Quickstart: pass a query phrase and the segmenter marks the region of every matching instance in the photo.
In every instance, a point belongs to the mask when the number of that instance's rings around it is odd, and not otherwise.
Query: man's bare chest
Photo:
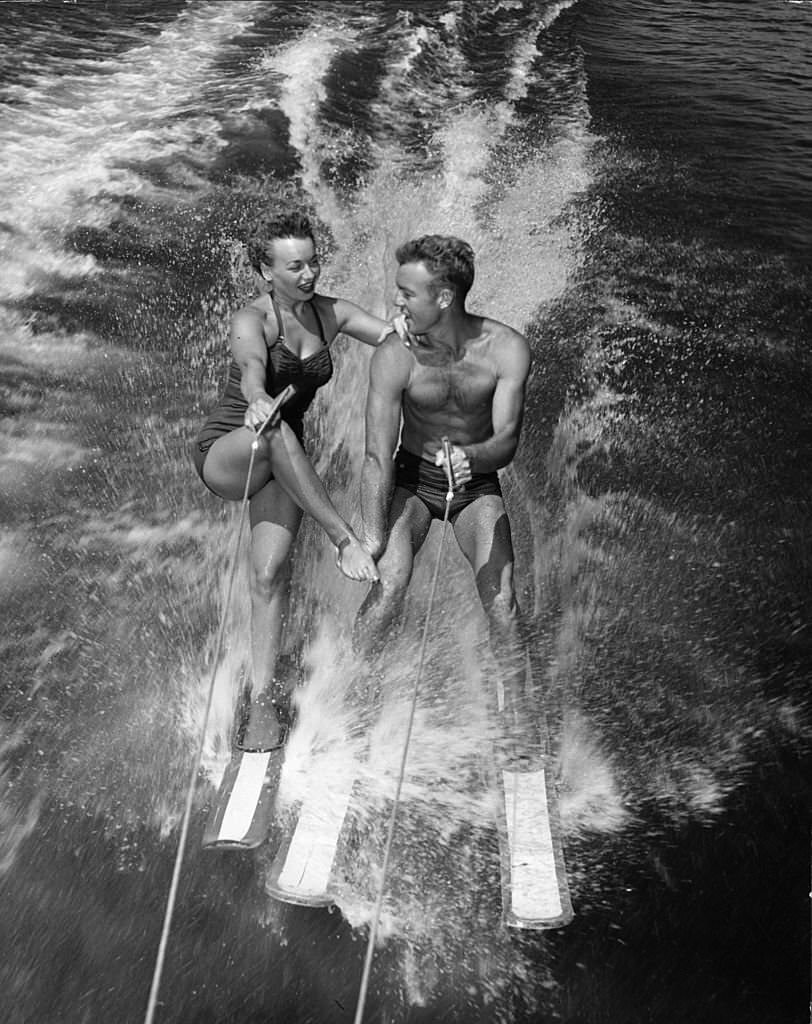
[[[427,412],[444,409],[455,409],[461,411],[472,411],[490,408],[496,385],[496,375],[492,368],[483,362],[465,359],[454,362],[448,362],[442,365],[431,365],[424,362],[416,363],[412,371],[407,392],[408,399],[413,408]]]

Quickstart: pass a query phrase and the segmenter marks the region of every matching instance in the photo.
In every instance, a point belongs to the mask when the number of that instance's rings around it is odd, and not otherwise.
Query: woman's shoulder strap
[[[270,302],[277,322],[277,338],[274,344],[285,341],[284,328],[281,311],[272,293],[269,293]]]

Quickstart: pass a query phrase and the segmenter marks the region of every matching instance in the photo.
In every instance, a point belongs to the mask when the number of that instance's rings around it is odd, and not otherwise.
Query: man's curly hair
[[[444,287],[452,288],[460,302],[464,302],[474,280],[474,253],[472,248],[467,242],[454,236],[432,235],[424,235],[406,242],[396,250],[396,258],[399,264],[422,262],[433,276],[431,287],[434,296]]]

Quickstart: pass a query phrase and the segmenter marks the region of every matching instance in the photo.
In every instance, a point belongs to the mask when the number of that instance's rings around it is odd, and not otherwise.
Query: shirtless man
[[[520,616],[514,589],[512,540],[497,473],[512,460],[518,444],[531,357],[527,339],[505,324],[466,312],[465,302],[474,277],[474,254],[468,243],[453,237],[430,235],[407,242],[397,250],[397,304],[404,318],[408,336],[391,335],[372,355],[366,413],[366,448],[361,481],[362,541],[376,560],[381,580],[372,587],[359,612],[355,630],[356,645],[364,654],[377,653],[401,611],[416,554],[426,538],[433,518],[443,519],[448,485],[443,438],[448,438],[455,490],[448,517],[458,544],[473,570],[479,596],[488,619],[491,646],[503,671],[506,701],[514,725],[524,686],[525,665]]]

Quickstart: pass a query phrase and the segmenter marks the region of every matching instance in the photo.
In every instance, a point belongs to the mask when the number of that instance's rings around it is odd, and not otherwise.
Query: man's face
[[[431,286],[433,277],[422,262],[400,264],[396,276],[396,292],[395,303],[400,312],[404,315],[407,329],[413,334],[425,334],[441,317],[440,295],[435,293]]]

